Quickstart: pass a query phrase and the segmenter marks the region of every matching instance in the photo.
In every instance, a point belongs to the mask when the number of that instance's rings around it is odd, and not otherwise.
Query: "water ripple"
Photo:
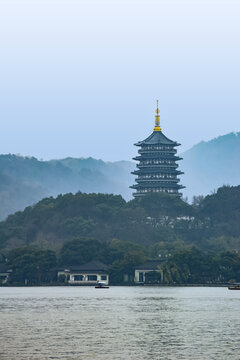
[[[240,319],[239,314],[240,292],[230,292],[224,288],[214,288],[122,287],[113,287],[106,291],[85,287],[45,287],[40,288],[0,288],[0,360],[46,360],[50,359],[59,360],[84,360],[88,359],[111,360],[178,360],[182,359],[187,360],[239,360],[239,339]]]

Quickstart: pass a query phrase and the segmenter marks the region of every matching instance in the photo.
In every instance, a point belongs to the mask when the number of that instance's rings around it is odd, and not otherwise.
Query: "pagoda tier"
[[[171,175],[179,175],[184,174],[182,171],[174,169],[170,169],[166,167],[162,167],[160,171],[159,168],[160,167],[147,167],[149,168],[144,168],[140,170],[136,170],[132,172],[131,173],[135,175],[145,175],[150,173],[152,175],[158,174],[159,176],[166,175],[166,176]]]
[[[158,106],[157,105],[155,124],[154,132],[146,139],[135,144],[137,146],[141,148],[137,151],[139,155],[133,158],[134,160],[138,161],[137,169],[131,173],[137,176],[135,185],[131,186],[131,188],[136,190],[134,197],[142,196],[148,193],[157,192],[165,192],[176,195],[182,195],[177,191],[185,187],[179,184],[179,179],[177,176],[184,173],[177,169],[179,164],[175,163],[183,158],[176,156],[177,150],[174,148],[180,145],[180,144],[169,139],[162,133],[160,126],[160,119]]]
[[[175,161],[183,159],[174,155],[176,154],[169,152],[164,152],[160,150],[156,152],[157,151],[153,152],[150,150],[143,152],[139,152],[140,155],[132,159],[137,160],[142,161],[140,160],[157,159],[172,160]]]

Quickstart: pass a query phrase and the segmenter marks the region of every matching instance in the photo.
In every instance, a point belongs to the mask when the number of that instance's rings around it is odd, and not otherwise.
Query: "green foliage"
[[[229,281],[232,279],[236,279],[236,281],[240,282],[240,253],[238,252],[232,252],[228,251],[216,255],[214,258],[215,263],[217,270],[218,276],[218,280],[221,281]]]
[[[44,281],[44,273],[38,262],[41,257],[36,248],[38,246],[47,250],[48,246],[57,252],[59,265],[78,265],[96,258],[109,265],[110,273],[114,283],[122,283],[124,273],[132,281],[135,266],[144,262],[147,258],[164,260],[162,267],[165,282],[186,283],[196,283],[216,281],[221,281],[232,278],[238,278],[238,268],[234,264],[234,260],[238,265],[238,255],[231,256],[231,266],[226,265],[227,255],[216,255],[222,253],[238,254],[240,247],[240,186],[234,187],[223,186],[215,193],[204,198],[196,198],[192,205],[187,204],[179,198],[168,194],[157,194],[145,196],[141,199],[137,199],[127,202],[120,196],[101,194],[83,194],[83,193],[60,195],[56,198],[45,198],[35,205],[8,217],[6,221],[0,223],[0,249],[4,252],[6,248],[25,246],[24,254],[20,250],[20,255],[15,254],[17,263],[22,263],[19,267],[13,263],[16,277],[14,281],[23,281],[24,276],[29,282]]]
[[[106,243],[100,243],[98,240],[89,238],[80,238],[69,242],[65,243],[61,249],[60,253],[59,262],[62,265],[79,265],[90,261],[94,259],[99,259],[97,260],[105,261],[104,256],[106,252]]]
[[[7,256],[7,266],[12,269],[11,279],[11,283],[21,283],[32,284],[47,283],[52,280],[51,275],[52,275],[50,270],[56,265],[56,257],[53,251],[45,250],[40,250],[35,248],[29,247],[20,248],[14,249],[9,252]]]
[[[173,196],[163,192],[159,193],[149,194],[141,198],[137,198],[131,202],[131,206],[138,206],[142,207],[151,218],[156,219],[160,219],[161,217],[168,218],[174,218],[178,216],[191,216],[194,212],[193,208],[188,204],[182,200],[179,196]]]
[[[187,248],[183,240],[178,239],[174,241],[165,242],[167,241],[161,241],[149,247],[149,256],[153,259],[165,259],[167,258],[176,252],[180,250],[188,249]]]
[[[212,230],[213,234],[216,236],[226,235],[235,237],[239,237],[240,231],[240,185],[236,187],[224,186],[218,189],[216,193],[208,196],[203,200],[201,211],[199,212],[199,216],[203,218],[209,217]]]
[[[135,266],[145,262],[146,258],[146,249],[140,245],[128,242],[117,240],[119,239],[113,239],[110,243],[108,249],[108,258],[110,263],[109,270],[111,279],[111,283],[116,284],[123,284],[123,275],[128,275],[129,281],[130,283],[133,282]]]
[[[233,280],[240,281],[240,252],[232,252],[228,251],[217,254],[207,254],[194,247],[185,247],[166,257],[159,266],[157,271],[152,271],[146,274],[146,282],[157,284],[161,283],[170,284],[195,284],[218,283],[225,283]],[[108,264],[111,284],[124,284],[124,276],[127,275],[129,284],[133,283],[135,268],[147,260],[146,249],[138,245],[132,243],[128,243],[115,239],[109,244],[103,244],[93,239],[77,239],[63,245],[59,258],[59,263],[63,265],[79,265],[86,262],[97,259]],[[55,255],[52,251],[44,250],[40,250],[30,247],[25,247],[12,250],[7,254],[7,265],[12,271],[10,279],[10,283],[15,284],[23,284],[34,285],[48,283],[55,280],[55,273],[54,268],[56,264],[56,259]],[[61,277],[58,282],[65,283],[65,277]]]
[[[195,247],[183,249],[177,252],[163,263],[161,264],[160,269],[163,274],[163,283],[172,284],[170,283],[181,284],[187,283],[190,284],[194,284],[217,283],[228,282],[232,279],[236,279],[236,281],[240,281],[240,253],[232,252],[225,252],[214,255],[206,254]]]
[[[21,245],[30,245],[46,247],[47,242],[51,244],[51,248],[58,250],[64,242],[83,237],[94,238],[101,242],[110,242],[114,237],[123,241],[140,244],[144,246],[151,246],[158,243],[173,244],[179,241],[187,246],[194,245],[205,251],[213,251],[236,250],[240,249],[239,235],[240,231],[240,187],[225,187],[221,188],[215,193],[204,198],[196,199],[192,205],[187,204],[178,197],[162,193],[144,196],[143,198],[133,200],[128,203],[120,196],[101,194],[84,194],[79,192],[75,195],[71,194],[60,195],[55,199],[51,197],[43,199],[33,207],[28,207],[22,212],[9,216],[5,222],[0,223],[0,249]]]
[[[155,284],[159,284],[163,283],[162,274],[162,272],[160,271],[150,271],[145,274],[145,281],[146,283]]]

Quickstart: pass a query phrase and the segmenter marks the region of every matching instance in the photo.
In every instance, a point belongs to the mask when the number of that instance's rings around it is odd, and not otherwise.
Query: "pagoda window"
[[[74,281],[82,281],[83,279],[83,275],[74,275]]]

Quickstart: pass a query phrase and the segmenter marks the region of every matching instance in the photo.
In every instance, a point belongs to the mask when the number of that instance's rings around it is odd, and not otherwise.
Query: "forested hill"
[[[223,185],[233,185],[235,186],[240,184],[240,164],[239,160],[240,148],[240,132],[236,133],[232,133],[222,136],[220,136],[208,142],[201,142],[182,154],[183,159],[180,163],[180,167],[185,173],[182,177],[182,183],[187,187],[183,191],[184,195],[189,197],[190,200],[194,195],[206,195]]]
[[[7,215],[23,209],[27,206],[35,203],[45,197],[58,195],[70,192],[75,193],[79,190],[83,192],[95,192],[121,194],[125,199],[130,199],[131,193],[129,186],[133,181],[133,176],[130,174],[134,167],[133,163],[125,161],[113,162],[105,162],[91,158],[85,159],[81,159],[67,158],[62,160],[40,161],[33,157],[25,157],[14,155],[0,155],[0,219],[4,219]]]
[[[83,193],[60,195],[55,199],[51,197],[44,199],[32,207],[28,207],[23,211],[9,216],[6,221],[0,223],[0,249],[4,250],[29,245],[47,249],[57,250],[61,248],[62,244],[77,238],[94,238],[101,242],[109,242],[115,238],[124,241],[140,244],[144,246],[157,246],[154,251],[169,252],[174,249],[184,246],[196,246],[205,251],[240,250],[240,187],[220,187],[217,192],[204,198],[195,198],[193,205],[189,205],[177,197],[162,193],[147,196],[141,199],[137,199],[127,202],[120,196],[97,194],[83,194]]]
[[[15,155],[0,155],[0,219],[4,219],[7,215],[23,209],[27,206],[35,203],[45,197],[68,193],[69,192],[75,193],[78,191],[89,193],[94,192],[120,194],[127,200],[131,199],[132,191],[128,188],[134,181],[134,176],[130,173],[135,167],[134,163],[130,161],[108,162],[91,158],[83,159],[68,158],[60,160],[40,161],[32,157],[23,157]],[[182,154],[184,160],[179,162],[179,168],[185,172],[181,179],[181,183],[187,187],[183,191],[184,196],[188,196],[190,201],[193,195],[206,195],[215,189],[225,184],[234,185],[239,185],[240,181],[240,168],[239,164],[240,142],[240,133],[232,133],[227,135],[219,137],[208,142],[201,142],[186,152]]]

